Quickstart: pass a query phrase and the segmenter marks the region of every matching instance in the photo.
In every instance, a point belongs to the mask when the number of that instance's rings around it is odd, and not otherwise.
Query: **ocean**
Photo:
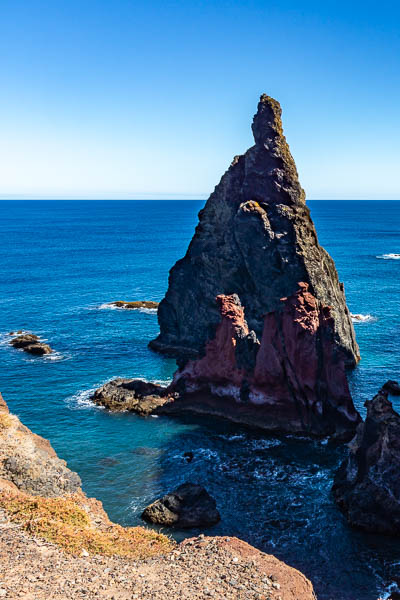
[[[161,300],[166,290],[169,269],[185,252],[197,221],[197,213],[204,203],[199,201],[0,201],[0,389],[11,410],[35,432],[49,439],[59,455],[81,476],[85,492],[100,499],[112,519],[124,525],[139,525],[141,512],[148,503],[185,481],[201,482],[216,499],[223,520],[207,531],[212,535],[236,535],[304,572],[313,581],[319,600],[374,600],[386,594],[396,578],[400,579],[400,541],[351,530],[330,496],[332,477],[346,450],[321,441],[266,435],[209,418],[143,418],[130,414],[110,414],[87,401],[91,391],[114,376],[139,377],[161,382],[170,381],[176,362],[149,350],[147,344],[158,332],[156,311],[110,309],[106,303],[116,300]],[[349,377],[355,406],[365,415],[364,404],[386,380],[400,378],[400,259],[400,201],[308,201],[320,242],[335,260],[351,312],[364,316],[355,324],[362,360]],[[32,357],[7,345],[7,332],[20,329],[34,332],[47,339],[57,353],[46,357]],[[193,451],[194,459],[189,465],[182,456],[185,451]],[[174,533],[178,539],[198,533],[194,530]]]

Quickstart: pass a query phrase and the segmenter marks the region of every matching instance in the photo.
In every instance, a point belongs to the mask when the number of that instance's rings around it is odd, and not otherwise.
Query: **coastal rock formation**
[[[179,407],[224,416],[233,420],[270,430],[287,431],[317,435],[334,435],[338,438],[347,439],[352,437],[361,418],[354,407],[348,387],[343,354],[335,342],[335,326],[331,308],[323,305],[308,290],[308,284],[299,282],[297,292],[290,297],[281,299],[281,306],[276,310],[265,315],[261,342],[245,320],[245,312],[237,295],[221,295],[217,297],[221,318],[214,338],[207,343],[204,356],[197,360],[190,360],[176,373],[171,388],[180,391],[182,400],[164,409],[174,411]]]
[[[51,354],[53,351],[49,345],[41,341],[37,335],[33,334],[25,333],[12,338],[9,343],[15,348],[20,349],[28,353],[41,356],[42,355]],[[14,335],[11,332],[10,335]]]
[[[138,379],[130,379],[116,378],[97,389],[91,397],[91,400],[96,404],[115,412],[128,411],[135,412],[142,416],[147,416],[153,413],[157,408],[174,399],[175,395],[169,389],[156,384]]]
[[[157,500],[145,508],[142,514],[142,518],[146,521],[151,523],[169,527],[188,528],[207,527],[217,523],[220,519],[220,515],[216,507],[216,502],[202,486],[188,482],[181,485],[174,491]]]
[[[386,392],[381,391],[370,401],[366,401],[367,413],[365,422],[359,424],[356,435],[349,446],[349,456],[341,465],[335,477],[333,488],[333,494],[339,507],[343,511],[351,525],[369,532],[400,536],[400,415],[394,410]]]
[[[0,394],[0,477],[12,483],[20,490],[36,496],[41,495],[49,497],[55,497],[75,493],[80,489],[81,483],[79,476],[75,473],[69,470],[64,461],[58,458],[50,443],[43,438],[34,434],[20,422],[16,416],[10,414],[6,404]]]
[[[160,335],[149,344],[155,350],[178,357],[183,360],[203,355],[207,341],[213,339],[221,317],[215,299],[219,295],[237,295],[243,307],[245,320],[258,342],[265,331],[265,315],[280,310],[281,298],[294,296],[300,281],[308,284],[310,292],[321,306],[331,306],[334,341],[347,366],[354,366],[359,361],[359,352],[350,315],[346,303],[343,286],[339,281],[333,260],[319,244],[314,226],[305,203],[305,194],[299,183],[296,167],[283,134],[280,103],[266,95],[262,95],[252,125],[255,143],[244,155],[236,157],[199,214],[199,223],[185,256],[175,264],[170,273],[168,290],[158,309]]]
[[[159,303],[154,301],[114,301],[109,303],[109,306],[113,306],[118,308],[129,309],[138,309],[142,308],[153,309],[157,309]]]

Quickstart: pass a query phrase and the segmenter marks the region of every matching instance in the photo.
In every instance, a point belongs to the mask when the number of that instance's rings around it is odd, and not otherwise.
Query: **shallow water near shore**
[[[110,518],[125,525],[141,524],[140,513],[149,502],[187,480],[199,482],[216,498],[223,520],[208,533],[235,535],[301,569],[312,581],[320,600],[376,600],[400,575],[400,541],[362,534],[349,528],[329,495],[333,474],[346,450],[326,442],[288,437],[271,437],[208,418],[142,418],[129,414],[110,414],[89,404],[90,391],[114,376],[141,377],[167,383],[175,369],[175,361],[151,352],[146,345],[159,332],[155,311],[108,309],[106,303],[116,300],[161,300],[166,289],[169,268],[185,253],[203,201],[42,201],[4,202],[0,202],[0,389],[13,412],[35,432],[49,439],[60,456],[81,476],[85,492],[102,500]],[[365,415],[364,404],[387,379],[399,379],[400,347],[400,262],[395,257],[400,253],[400,202],[308,202],[321,244],[331,253],[344,284],[350,312],[365,317],[354,322],[363,360],[349,377],[356,407]],[[32,331],[48,341],[57,354],[42,358],[32,357],[7,345],[7,332],[20,329]],[[182,456],[185,451],[193,451],[194,459],[189,465]],[[177,538],[197,532],[176,532]],[[400,408],[400,399],[393,398],[395,407]]]

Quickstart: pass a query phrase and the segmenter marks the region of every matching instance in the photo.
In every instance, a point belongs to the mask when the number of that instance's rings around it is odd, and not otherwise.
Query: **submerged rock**
[[[158,309],[160,335],[149,344],[155,350],[185,359],[203,355],[208,340],[213,339],[221,317],[215,299],[219,295],[237,295],[244,310],[244,317],[256,343],[265,333],[265,315],[280,310],[281,298],[294,296],[300,281],[308,284],[309,290],[319,305],[331,307],[331,326],[334,331],[334,343],[347,366],[354,366],[360,358],[351,318],[346,303],[343,286],[339,281],[333,260],[319,244],[314,226],[305,203],[305,194],[299,183],[296,167],[283,133],[280,103],[266,95],[262,95],[252,125],[255,143],[244,155],[236,157],[199,214],[199,223],[185,256],[175,264],[170,273],[168,290]],[[251,354],[256,350],[251,342]]]
[[[217,523],[220,519],[220,515],[216,507],[216,502],[202,486],[187,482],[178,487],[174,492],[168,494],[146,507],[142,514],[142,518],[148,522],[169,527],[189,528],[200,527],[207,527]]]
[[[323,305],[308,290],[308,284],[300,282],[296,294],[281,300],[281,307],[264,316],[264,329],[260,342],[254,330],[250,330],[245,318],[245,313],[237,295],[216,297],[222,318],[214,338],[207,343],[204,356],[197,360],[190,360],[176,373],[171,388],[180,391],[181,400],[164,408],[171,411],[188,409],[197,412],[207,412],[272,431],[282,431],[323,436],[333,435],[341,439],[350,439],[361,419],[353,404],[348,387],[343,354],[335,342],[335,331],[331,308]]]
[[[400,536],[400,415],[394,410],[386,392],[381,391],[370,401],[366,401],[367,415],[365,422],[359,424],[356,435],[349,446],[349,456],[341,465],[335,477],[333,488],[333,494],[338,505],[351,525],[369,532]]]
[[[34,334],[20,334],[12,338],[9,343],[15,348],[20,349],[28,353],[36,355],[42,355],[51,354],[53,351],[51,347],[47,344],[43,342],[41,342],[39,337]],[[12,331],[9,335],[14,335]]]
[[[162,406],[173,399],[173,393],[168,388],[149,382],[138,379],[130,379],[116,378],[97,389],[91,397],[91,400],[96,404],[115,412],[128,411],[135,412],[142,416],[147,416],[153,413],[157,408]]]

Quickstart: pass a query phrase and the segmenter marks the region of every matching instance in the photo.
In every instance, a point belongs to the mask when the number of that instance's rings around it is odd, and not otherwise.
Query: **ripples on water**
[[[169,267],[185,253],[202,202],[62,202],[42,202],[0,203],[1,252],[0,338],[0,389],[11,407],[30,428],[50,439],[58,453],[82,476],[85,492],[102,500],[112,519],[127,525],[139,523],[141,511],[149,502],[187,480],[198,481],[216,498],[223,520],[209,533],[236,535],[294,565],[311,578],[321,600],[375,600],[399,576],[400,542],[350,530],[329,495],[333,475],[346,449],[332,447],[327,440],[313,441],[291,437],[271,438],[222,422],[208,419],[141,418],[130,414],[111,414],[90,404],[89,397],[94,389],[112,377],[140,377],[167,383],[175,370],[175,361],[152,353],[146,345],[158,332],[156,313],[148,310],[104,310],[109,302],[122,298],[129,300],[161,300],[166,289]],[[350,385],[357,408],[364,413],[363,402],[374,394],[384,381],[397,378],[400,353],[399,319],[400,265],[395,259],[399,243],[400,202],[310,202],[320,241],[334,257],[353,316],[363,359],[350,377]],[[8,346],[6,332],[18,329],[30,330],[47,339],[57,353],[51,357],[33,358]],[[187,463],[182,453],[193,451],[194,461]],[[176,532],[177,538],[194,533],[190,532]]]

